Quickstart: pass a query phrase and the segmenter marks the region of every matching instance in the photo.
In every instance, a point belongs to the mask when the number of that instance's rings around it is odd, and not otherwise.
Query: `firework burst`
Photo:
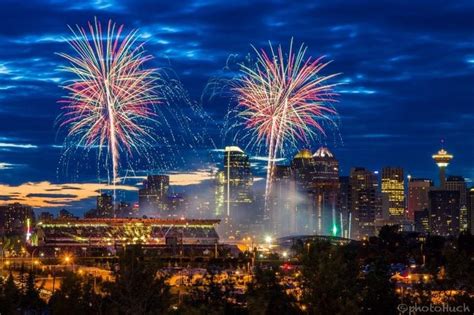
[[[298,142],[308,143],[320,134],[325,134],[322,121],[332,121],[331,117],[337,114],[333,107],[327,104],[335,102],[333,88],[336,84],[327,84],[328,80],[339,74],[323,76],[320,71],[327,66],[329,62],[322,62],[322,58],[313,59],[309,57],[305,59],[307,47],[302,44],[297,51],[293,51],[293,43],[291,42],[289,52],[285,55],[280,45],[275,51],[270,43],[270,52],[254,49],[258,58],[255,67],[241,66],[242,77],[240,76],[234,89],[237,94],[239,107],[237,116],[247,131],[251,131],[247,135],[254,144],[263,144],[267,148],[268,156],[266,191],[265,197],[268,198],[271,187],[271,180],[275,159],[278,158],[284,147],[288,145],[296,146]]]
[[[138,37],[136,29],[124,35],[123,27],[109,21],[104,33],[101,24],[97,19],[93,23],[89,23],[87,28],[80,27],[70,28],[73,35],[68,41],[74,52],[74,55],[59,53],[70,63],[60,69],[75,75],[75,79],[66,83],[63,87],[68,91],[68,95],[61,101],[63,113],[60,117],[60,126],[67,129],[67,139],[71,140],[65,142],[77,147],[91,148],[95,146],[99,147],[99,158],[105,149],[107,155],[105,161],[111,161],[112,167],[112,181],[115,185],[118,178],[120,156],[121,152],[140,152],[143,147],[149,146],[152,138],[150,123],[156,123],[154,105],[160,101],[155,84],[158,78],[154,69],[145,69],[144,64],[153,58],[145,52],[141,44],[137,44]]]

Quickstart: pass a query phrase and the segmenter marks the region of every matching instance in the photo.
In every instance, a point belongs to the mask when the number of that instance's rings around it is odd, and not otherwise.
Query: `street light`
[[[268,245],[272,245],[271,244],[273,240],[271,235],[266,235],[265,237],[265,241]]]
[[[72,264],[72,270],[74,273],[74,261],[72,255],[66,254],[63,259],[64,263],[64,264],[69,265],[67,264]]]

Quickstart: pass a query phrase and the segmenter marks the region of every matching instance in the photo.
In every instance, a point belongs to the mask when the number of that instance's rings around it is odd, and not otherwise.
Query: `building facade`
[[[385,167],[382,169],[381,186],[381,192],[387,197],[387,201],[386,205],[389,218],[385,218],[396,223],[401,222],[405,217],[405,198],[404,175],[403,169],[398,167]]]
[[[352,232],[349,238],[356,238],[360,239],[365,237],[369,237],[375,235],[375,219],[381,208],[381,200],[379,194],[379,188],[377,175],[373,172],[361,167],[351,168],[350,176],[351,196],[351,212],[353,217],[352,222]]]
[[[417,211],[422,211],[429,208],[429,192],[433,186],[433,182],[429,179],[415,178],[409,178],[408,185],[408,191],[407,214],[407,219],[412,221],[415,220],[415,215]]]
[[[430,224],[430,233],[434,235],[445,236],[457,236],[459,233],[460,201],[459,203],[460,195],[459,191],[439,190],[433,190],[429,192],[430,198],[430,218],[429,216]]]

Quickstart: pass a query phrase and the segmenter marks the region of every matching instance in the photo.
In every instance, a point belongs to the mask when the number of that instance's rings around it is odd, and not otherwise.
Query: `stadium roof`
[[[46,224],[67,224],[82,225],[94,224],[117,225],[130,224],[139,223],[147,225],[212,225],[219,224],[221,220],[217,219],[173,219],[151,218],[95,218],[75,219],[71,219],[59,219],[47,220],[38,222],[39,225]]]

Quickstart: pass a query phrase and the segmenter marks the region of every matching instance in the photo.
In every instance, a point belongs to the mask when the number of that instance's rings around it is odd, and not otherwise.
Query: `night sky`
[[[73,177],[64,175],[60,161],[63,138],[54,122],[61,109],[57,102],[65,94],[60,85],[67,77],[57,69],[65,62],[55,52],[70,51],[64,39],[70,35],[68,25],[84,25],[96,17],[104,23],[110,19],[125,26],[127,30],[138,28],[147,51],[154,56],[152,66],[172,69],[193,101],[199,103],[204,89],[211,78],[219,77],[229,58],[238,59],[252,52],[251,44],[266,49],[269,41],[287,47],[290,40],[308,45],[308,55],[323,56],[334,61],[324,70],[326,74],[342,72],[336,81],[345,83],[337,88],[340,95],[336,107],[340,115],[339,128],[330,132],[322,142],[332,150],[340,161],[342,174],[348,174],[351,166],[363,166],[376,170],[388,165],[402,166],[411,176],[437,178],[436,168],[430,156],[440,148],[440,139],[445,139],[445,148],[455,155],[447,173],[474,178],[474,111],[474,1],[272,1],[114,1],[110,0],[84,1],[55,0],[47,1],[1,1],[0,27],[0,198],[6,201],[26,201],[26,196],[41,197],[46,206],[64,205],[93,196],[96,187],[84,183],[98,183],[93,170],[76,172]],[[216,130],[208,130],[210,139],[187,153],[199,155],[195,160],[205,162],[209,151],[230,143],[221,140],[217,125],[222,122],[231,101],[221,98],[201,104],[216,123]],[[174,168],[182,174],[192,173],[196,181],[200,182],[200,170],[209,165],[186,162]],[[309,145],[314,152],[320,144],[316,142]],[[84,184],[72,189],[71,182]],[[146,169],[137,169],[138,174],[145,175]],[[82,189],[81,198],[72,193]],[[14,194],[16,190],[22,191],[21,197]]]

